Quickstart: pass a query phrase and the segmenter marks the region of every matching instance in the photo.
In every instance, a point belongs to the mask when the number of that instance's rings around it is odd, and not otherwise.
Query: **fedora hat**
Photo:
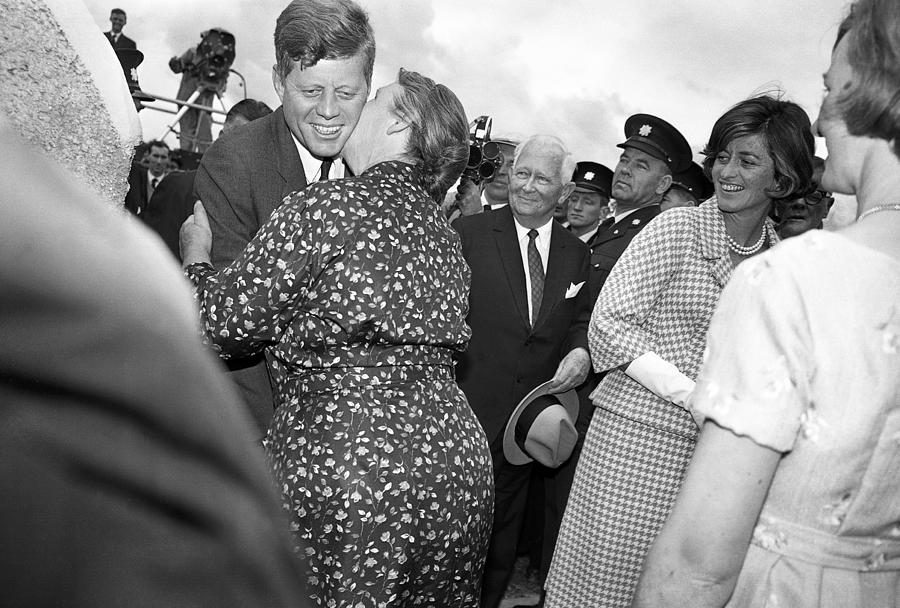
[[[575,391],[571,390],[557,394],[551,394],[547,391],[552,381],[547,381],[534,389],[519,402],[508,420],[503,437],[503,452],[507,461],[515,465],[526,464],[534,460],[549,468],[557,468],[570,457],[578,437],[574,424],[579,412],[579,400]]]

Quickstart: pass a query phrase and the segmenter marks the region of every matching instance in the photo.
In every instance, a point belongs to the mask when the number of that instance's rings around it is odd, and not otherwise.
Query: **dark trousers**
[[[591,373],[586,381],[576,391],[579,397],[580,405],[579,415],[575,425],[579,437],[571,457],[557,469],[549,469],[541,467],[544,474],[542,479],[544,486],[544,513],[542,543],[542,552],[539,570],[540,581],[546,581],[568,498],[574,479],[575,473],[587,430],[594,412],[594,407],[589,397],[604,375]]]
[[[513,465],[507,462],[502,453],[502,436],[496,439],[491,446],[494,470],[495,492],[494,520],[482,586],[481,608],[496,608],[501,602],[515,563],[519,536],[525,514],[532,464],[520,465]]]

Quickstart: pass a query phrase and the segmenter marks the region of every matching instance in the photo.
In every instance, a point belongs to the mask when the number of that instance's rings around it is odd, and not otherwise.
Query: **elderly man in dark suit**
[[[502,439],[504,426],[515,405],[536,386],[552,378],[551,392],[560,393],[581,384],[591,364],[586,347],[586,329],[590,314],[586,283],[588,272],[588,251],[584,243],[552,219],[556,204],[567,197],[574,188],[571,178],[575,164],[561,140],[550,136],[533,136],[518,146],[509,184],[510,205],[494,212],[460,218],[454,225],[460,234],[464,255],[472,270],[469,314],[466,320],[474,332],[468,348],[458,363],[457,378],[486,433],[493,455],[496,493],[493,531],[482,591],[482,606],[493,607],[499,605],[511,572],[524,511],[531,465],[513,465],[503,456]]]
[[[351,0],[293,0],[278,17],[275,30],[276,64],[273,69],[273,83],[283,105],[270,115],[234,130],[226,137],[218,139],[205,153],[196,175],[195,188],[207,211],[213,236],[211,256],[213,266],[219,268],[229,265],[243,250],[285,196],[316,180],[344,176],[339,154],[358,120],[369,93],[375,50],[374,38],[366,13]],[[264,359],[228,362],[247,405],[257,422],[259,438],[264,436],[274,410],[273,395]]]
[[[136,44],[134,40],[124,35],[122,30],[127,21],[127,17],[125,11],[119,8],[115,8],[111,10],[110,17],[111,28],[109,32],[104,32],[104,35],[110,43],[114,49],[129,49],[136,50]]]
[[[590,292],[594,301],[614,265],[636,235],[646,224],[660,213],[660,203],[664,195],[673,183],[673,174],[686,170],[690,166],[692,153],[688,142],[676,128],[660,118],[646,114],[637,114],[627,118],[624,129],[627,140],[617,146],[623,150],[614,171],[611,196],[616,200],[616,213],[614,217],[603,222],[588,243],[591,250],[591,269]]]

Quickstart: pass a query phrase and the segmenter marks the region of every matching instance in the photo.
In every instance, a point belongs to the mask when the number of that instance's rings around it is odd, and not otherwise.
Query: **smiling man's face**
[[[365,59],[362,53],[345,59],[323,60],[302,70],[298,61],[283,82],[275,70],[273,77],[276,90],[282,103],[286,122],[292,134],[315,156],[325,158],[338,156],[359,118],[368,96],[369,86],[365,77]]]

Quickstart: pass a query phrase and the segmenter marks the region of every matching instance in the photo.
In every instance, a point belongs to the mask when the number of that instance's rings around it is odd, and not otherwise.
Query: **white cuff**
[[[648,352],[633,360],[625,370],[626,375],[634,379],[656,395],[686,409],[687,400],[694,388],[695,383],[685,375],[676,367],[653,352]]]

